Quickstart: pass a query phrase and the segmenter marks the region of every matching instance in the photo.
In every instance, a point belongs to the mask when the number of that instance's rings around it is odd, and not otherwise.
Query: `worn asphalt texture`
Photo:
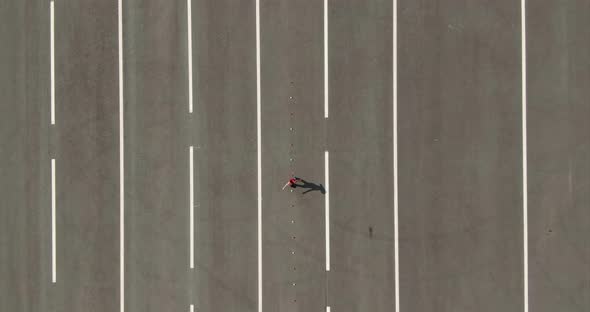
[[[50,34],[49,1],[0,1],[0,311],[118,311],[120,304],[120,131],[124,131],[125,312],[187,311],[192,303],[197,311],[256,312],[260,304],[264,312],[326,311],[394,311],[398,299],[401,312],[515,312],[524,311],[523,170],[522,93],[527,95],[528,277],[530,311],[588,312],[590,305],[590,100],[590,5],[581,1],[527,1],[527,89],[522,89],[520,1],[398,0],[397,126],[394,119],[393,2],[388,0],[363,1],[329,1],[328,62],[329,118],[324,118],[324,1],[260,0],[260,66],[262,213],[262,302],[258,302],[258,250],[256,0],[192,0],[193,114],[189,114],[187,1],[123,0],[123,87],[119,83],[117,1],[55,1],[55,65],[56,125],[50,125]],[[56,162],[57,283],[51,283],[51,158]],[[195,269],[189,268],[189,147],[194,146]],[[325,268],[325,196],[330,196],[330,272]],[[394,196],[399,202],[399,277],[395,276]],[[307,186],[280,190],[293,174],[304,179]],[[124,87],[124,129],[119,128],[119,89]],[[394,193],[394,143],[398,149],[398,194]],[[329,187],[324,176],[324,152],[329,151]],[[395,298],[395,278],[399,278],[399,297]]]

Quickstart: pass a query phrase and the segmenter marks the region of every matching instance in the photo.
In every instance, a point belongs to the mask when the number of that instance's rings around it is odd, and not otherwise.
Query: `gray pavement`
[[[49,5],[41,1],[26,2],[2,0],[0,4],[0,77],[0,277],[0,311],[40,311],[48,304],[51,276],[50,263],[44,260],[50,258],[49,225],[50,218],[49,189],[50,173],[48,124],[49,116],[47,101],[49,93],[49,67],[45,66],[49,55],[49,39],[47,26],[49,22]]]
[[[52,308],[57,311],[114,311],[118,306],[119,293],[118,289],[119,277],[117,266],[119,257],[118,232],[119,172],[118,149],[118,104],[116,4],[86,0],[74,2],[59,1],[55,3],[55,44],[56,62],[55,69],[56,85],[55,124],[52,128],[56,169],[56,282],[53,286]]]
[[[260,0],[262,140],[262,302],[258,302],[256,59],[255,1],[193,0],[193,64],[194,114],[188,114],[187,1],[123,0],[125,127],[125,311],[188,311],[191,303],[197,311],[259,311],[326,311],[393,311],[398,298],[401,312],[524,311],[523,216],[520,1],[438,1],[427,3],[404,0],[398,2],[399,278],[394,275],[393,147],[392,1],[329,1],[329,119],[324,118],[324,58],[323,1]],[[56,126],[50,126],[49,1],[0,1],[0,311],[118,311],[120,303],[119,268],[119,147],[117,1],[56,1]],[[590,73],[589,5],[579,2],[527,1],[529,294],[530,311],[578,311],[590,310],[590,217],[588,212],[590,188],[590,142],[588,88]],[[325,193],[302,188],[280,190],[292,173],[319,187],[325,186],[324,151],[330,151],[331,271],[325,270]],[[50,159],[57,163],[57,283],[51,284]],[[195,146],[195,269],[189,268],[189,145]],[[395,278],[400,281],[400,297],[395,299]]]
[[[328,145],[330,150],[331,254],[331,270],[329,276],[329,301],[332,311],[392,311],[395,305],[394,264],[393,153],[393,83],[392,70],[393,10],[391,1],[374,1],[369,4],[351,0],[334,3],[329,13],[329,27],[330,105]]]
[[[215,1],[197,1],[193,3],[194,33],[194,43],[195,100],[190,133],[195,149],[195,229],[195,270],[192,276],[197,279],[190,299],[198,311],[257,312],[258,289],[257,259],[257,186],[256,103],[255,12],[254,1],[219,0]]]
[[[325,139],[325,122],[323,116],[323,5],[321,1],[311,2],[273,1],[261,1],[261,58],[265,61],[261,64],[262,146],[262,224],[263,246],[262,255],[263,273],[263,311],[325,311],[326,299],[324,196],[319,190],[303,194],[307,189],[300,188],[280,190],[292,174],[318,186],[323,183]]]
[[[125,105],[125,233],[125,312],[167,311],[186,311],[189,303],[189,243],[188,150],[189,140],[188,131],[187,38],[185,1],[125,1],[124,13]]]
[[[416,1],[402,1],[399,5],[399,143],[400,311],[442,312],[479,311],[523,311],[523,248],[521,138],[520,12],[518,2],[502,0],[486,3],[446,1],[430,6]]]
[[[575,2],[533,2],[529,5],[528,34],[528,64],[529,142],[528,147],[529,163],[529,202],[530,296],[531,310],[541,312],[558,310],[572,312],[588,311],[590,307],[590,226],[589,206],[590,196],[590,127],[589,121],[590,109],[588,82],[590,78],[590,3]]]

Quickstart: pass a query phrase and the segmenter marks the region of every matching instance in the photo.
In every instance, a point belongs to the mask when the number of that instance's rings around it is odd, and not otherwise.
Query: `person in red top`
[[[283,188],[283,191],[285,187],[289,185],[290,187],[295,188],[298,186],[297,183],[299,181],[301,181],[301,179],[297,177],[292,177]]]

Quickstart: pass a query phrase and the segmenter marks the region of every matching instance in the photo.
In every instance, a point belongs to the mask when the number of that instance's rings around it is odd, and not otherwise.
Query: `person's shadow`
[[[323,194],[327,193],[324,187],[321,183],[319,184],[314,183],[306,181],[302,179],[297,180],[300,183],[295,184],[296,189],[297,188],[301,188],[308,189],[301,194],[305,194],[309,192],[316,191],[320,191],[322,195]]]

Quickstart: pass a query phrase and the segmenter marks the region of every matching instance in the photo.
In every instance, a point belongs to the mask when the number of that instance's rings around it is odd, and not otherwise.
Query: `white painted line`
[[[258,200],[257,202],[258,240],[258,311],[262,312],[262,203],[261,162],[261,81],[261,73],[260,66],[261,68],[260,51],[260,0],[256,0],[256,77],[257,125],[257,196]]]
[[[326,190],[325,199],[325,248],[326,256],[325,254],[326,264],[326,271],[330,271],[330,203],[329,198],[330,194],[329,187],[329,152],[325,150],[325,192]]]
[[[194,269],[194,161],[193,146],[190,146],[189,151],[189,174],[190,178],[189,179],[189,204],[190,206],[189,211],[190,222],[189,220],[190,226],[190,248],[189,246],[190,254],[190,269]]]
[[[528,284],[528,184],[527,161],[527,87],[526,64],[526,0],[521,0],[521,36],[522,70],[522,138],[523,152],[522,156],[523,194],[523,260],[524,282],[524,312],[528,312],[529,308],[528,303],[528,295],[529,291]]]
[[[51,159],[51,222],[52,244],[52,283],[56,283],[56,185],[55,178],[56,174],[55,159]]]
[[[51,103],[50,105],[51,125],[55,125],[55,54],[54,29],[55,31],[54,22],[54,1],[50,1],[50,70],[51,100],[50,98]]]
[[[331,312],[331,310],[330,306],[327,306],[326,308],[326,312]]]
[[[328,0],[324,0],[324,118],[328,118],[329,97],[328,78],[328,20]]]
[[[123,61],[123,25],[122,14],[123,16],[122,0],[118,0],[118,54],[119,70],[118,74],[119,86],[119,146],[120,186],[120,231],[120,274],[120,312],[125,312],[125,226],[125,212],[124,199],[125,195],[124,162],[124,92],[124,79],[123,70],[124,66]]]
[[[393,167],[394,201],[394,272],[395,276],[394,280],[395,302],[395,312],[399,312],[399,233],[398,194],[398,111],[397,102],[398,98],[397,81],[398,76],[397,69],[397,0],[393,0],[393,82],[393,162]]]
[[[189,312],[194,312],[194,306],[192,303],[190,306]]]
[[[193,113],[193,74],[192,51],[192,9],[191,0],[187,0],[187,9],[188,31],[188,73],[189,95],[189,113]]]

